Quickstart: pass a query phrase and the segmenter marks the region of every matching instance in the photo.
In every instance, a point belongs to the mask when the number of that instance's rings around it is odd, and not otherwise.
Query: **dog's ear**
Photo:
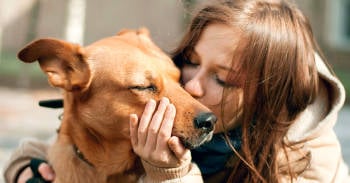
[[[120,30],[117,34],[118,36],[130,33],[132,34],[141,35],[148,36],[146,37],[150,38],[150,33],[148,29],[144,27],[139,28],[138,30],[128,29],[124,29]]]
[[[150,33],[148,29],[144,27],[140,27],[142,28],[138,29],[137,33],[138,31],[138,34],[140,34],[144,35],[150,38]]]
[[[78,91],[87,88],[90,82],[91,78],[91,74],[88,63],[86,61],[86,56],[83,48],[78,45],[56,39],[46,38],[48,39],[40,39],[33,42],[29,44],[21,50],[18,54],[18,58],[24,62],[31,63],[37,60],[39,63],[42,70],[47,74],[49,83],[53,86],[62,88],[68,91]]]

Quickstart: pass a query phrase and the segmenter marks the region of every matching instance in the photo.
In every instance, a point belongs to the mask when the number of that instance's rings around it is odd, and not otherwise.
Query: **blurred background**
[[[38,100],[60,98],[60,91],[49,87],[46,78],[39,68],[37,64],[24,64],[17,60],[16,55],[19,50],[29,42],[37,38],[48,37],[53,37],[85,45],[104,37],[113,35],[123,28],[132,28],[147,27],[150,31],[153,39],[164,51],[169,52],[176,46],[183,33],[185,28],[188,23],[192,7],[202,0],[150,0],[144,1],[136,0],[17,0],[0,0],[0,171],[2,171],[5,162],[23,137],[33,137],[41,139],[46,139],[54,133],[59,124],[58,116],[63,111],[51,109],[41,108],[37,106]],[[350,78],[350,0],[295,0],[298,5],[310,20],[317,40],[336,73],[345,86],[347,93],[347,104],[349,104]],[[336,131],[341,142],[345,159],[350,166],[350,134],[348,130],[350,126],[350,108],[346,105],[341,112],[336,127]],[[0,182],[4,182],[1,175]]]

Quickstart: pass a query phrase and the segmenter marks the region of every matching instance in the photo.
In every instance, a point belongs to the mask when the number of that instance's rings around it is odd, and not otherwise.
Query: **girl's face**
[[[225,81],[229,72],[238,73],[238,59],[235,59],[234,50],[238,41],[239,35],[238,31],[231,27],[221,24],[213,24],[207,26],[203,31],[197,44],[195,45],[193,53],[189,56],[189,60],[186,61],[182,70],[182,80],[185,90],[203,104],[210,108],[218,118],[214,133],[223,132],[223,121],[225,124],[225,128],[231,129],[236,125],[239,117],[239,106],[241,106],[242,100],[242,90],[239,83]],[[222,104],[224,104],[224,116],[222,116],[221,111]],[[223,98],[223,93],[225,87],[225,97]]]

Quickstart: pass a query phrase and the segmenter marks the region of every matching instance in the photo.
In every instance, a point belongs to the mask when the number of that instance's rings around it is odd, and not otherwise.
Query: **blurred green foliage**
[[[34,63],[30,64],[22,62],[16,57],[16,53],[3,52],[1,55],[0,64],[0,86],[15,87],[36,87],[34,88],[41,87],[47,87],[48,85],[46,80],[46,76],[42,73],[38,64],[39,63]]]
[[[23,71],[23,70],[27,72],[26,74],[28,74],[28,77],[40,77],[42,76],[42,72],[38,72],[40,71],[38,64],[30,64],[21,62],[16,56],[16,53],[2,53],[2,57],[0,63],[0,75],[3,76],[16,76]]]
[[[336,74],[343,84],[345,88],[346,92],[346,99],[348,104],[350,104],[350,73],[349,69],[344,69],[336,68],[335,71]]]

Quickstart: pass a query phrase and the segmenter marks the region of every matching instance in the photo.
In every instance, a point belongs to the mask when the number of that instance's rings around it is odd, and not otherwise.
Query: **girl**
[[[344,88],[318,55],[320,51],[315,41],[307,18],[293,5],[285,1],[271,0],[217,1],[216,3],[203,6],[194,17],[188,31],[174,54],[174,61],[182,71],[182,82],[186,90],[194,97],[207,106],[218,116],[218,120],[213,140],[199,148],[192,150],[193,161],[199,166],[205,182],[349,182],[348,170],[342,159],[339,143],[334,133],[333,128],[338,112],[344,101]],[[176,137],[169,138],[170,149],[175,153],[170,155],[167,144],[161,146],[155,142],[141,143],[147,135],[142,134],[142,130],[137,129],[148,127],[152,129],[162,120],[162,116],[152,115],[155,110],[155,105],[149,104],[139,122],[136,116],[131,117],[132,138],[135,152],[141,156],[149,179],[164,181],[173,175],[174,180],[191,181],[196,174],[192,167],[186,176],[172,169],[172,174],[161,171],[159,167],[175,167],[169,157],[176,156],[179,160],[179,170],[184,169],[188,156],[180,145],[176,145]],[[161,103],[155,113],[162,113],[165,104]],[[154,152],[155,147],[164,147],[164,152]],[[170,133],[159,128],[158,134]],[[165,117],[163,123],[172,121]]]
[[[195,15],[182,41],[174,53],[174,61],[182,71],[182,82],[184,87],[191,95],[211,109],[218,118],[214,136],[211,142],[190,151],[184,148],[177,137],[170,137],[171,129],[161,128],[162,123],[172,123],[176,111],[167,99],[163,99],[157,107],[153,100],[148,103],[142,116],[131,115],[130,120],[131,137],[134,150],[142,159],[146,174],[139,180],[146,182],[196,182],[200,181],[213,182],[350,182],[347,166],[343,162],[340,146],[333,129],[338,113],[344,102],[344,89],[342,85],[319,56],[321,53],[313,37],[309,22],[301,12],[294,5],[282,0],[226,0],[204,5]],[[51,171],[47,164],[42,164],[40,171],[44,178],[52,180],[53,176],[47,177]],[[31,174],[30,170],[20,172],[20,179]],[[157,136],[157,138],[147,139],[147,135]],[[20,158],[15,158],[14,165],[19,162]],[[166,140],[156,141],[166,136]]]

